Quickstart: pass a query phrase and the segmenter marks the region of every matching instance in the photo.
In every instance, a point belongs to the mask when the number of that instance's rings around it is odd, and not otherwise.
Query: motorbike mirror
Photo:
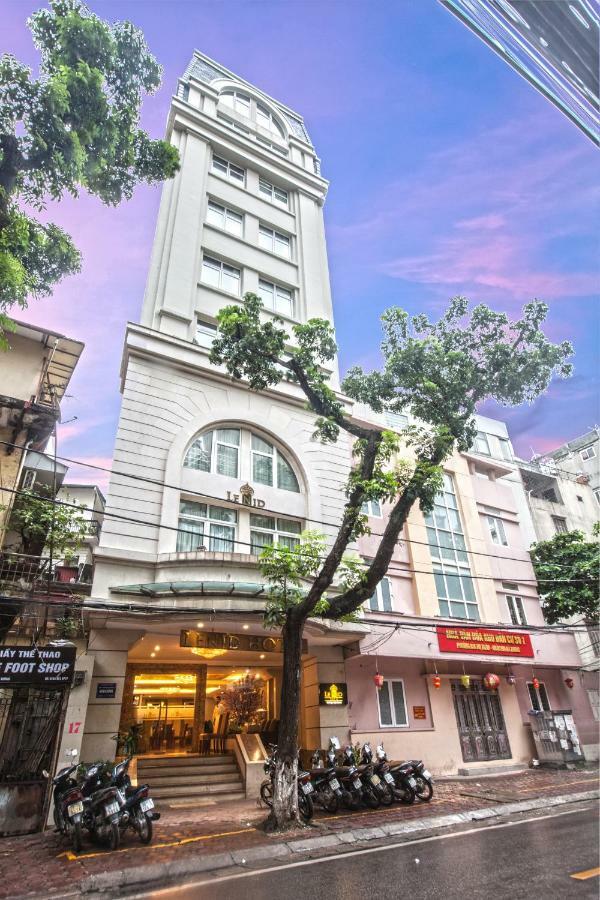
[[[339,750],[341,745],[340,746],[340,742],[338,738],[334,736],[330,738],[330,748],[334,750]]]
[[[49,772],[45,769],[43,771],[42,769],[42,774],[45,779],[48,779],[50,776]]]

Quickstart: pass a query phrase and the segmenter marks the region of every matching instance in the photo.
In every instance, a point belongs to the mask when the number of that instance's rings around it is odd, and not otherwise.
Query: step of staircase
[[[151,788],[151,796],[156,799],[180,798],[226,794],[232,792],[242,791],[243,785],[240,777],[238,779],[223,783],[218,783],[197,785],[189,783],[167,787],[163,787]]]
[[[179,807],[191,807],[245,798],[244,784],[233,754],[220,754],[215,756],[145,757],[138,759],[137,768],[138,783],[148,783],[153,797],[162,803],[170,804],[171,801]]]
[[[164,779],[170,779],[175,778],[179,779],[188,777],[193,780],[201,779],[210,779],[222,775],[238,774],[238,768],[231,760],[229,763],[217,766],[205,767],[173,767],[172,769],[167,767],[138,767],[138,781],[142,779],[157,784],[162,783]]]
[[[235,791],[237,792],[225,793],[216,795],[193,797],[185,799],[172,798],[169,800],[161,800],[161,804],[165,804],[171,808],[176,809],[192,809],[229,802],[242,801],[246,799],[245,791]]]
[[[183,756],[149,756],[139,757],[137,762],[138,768],[153,767],[167,768],[186,767],[205,767],[230,763],[235,759],[232,753],[204,756],[187,755]]]
[[[233,767],[230,771],[223,773],[179,777],[173,774],[166,774],[160,777],[144,778],[144,783],[148,783],[151,787],[152,791],[159,788],[176,787],[184,785],[196,786],[236,782],[234,783],[239,783],[241,779],[239,771]],[[140,778],[138,774],[138,782]]]

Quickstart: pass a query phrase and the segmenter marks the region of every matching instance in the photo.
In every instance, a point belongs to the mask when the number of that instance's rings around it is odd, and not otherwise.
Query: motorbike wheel
[[[379,796],[380,801],[381,805],[387,807],[391,806],[394,800],[394,793],[389,784],[386,783],[383,791]]]
[[[58,809],[55,803],[53,810],[53,816],[55,827],[58,832],[62,832],[63,831],[61,819]]]
[[[273,790],[272,783],[270,779],[265,779],[262,783],[260,787],[260,798],[268,807],[272,807],[273,803]]]
[[[396,783],[394,790],[394,796],[399,802],[405,805],[411,805],[415,799],[415,791],[408,784]]]
[[[428,780],[420,777],[416,777],[417,785],[415,792],[418,799],[424,802],[430,801],[433,795],[433,786]]]
[[[142,844],[146,845],[151,843],[153,834],[153,826],[152,821],[147,815],[140,810],[136,816],[136,830]]]
[[[327,788],[321,791],[321,800],[324,810],[332,814],[337,812],[339,807],[338,798],[335,792],[331,788]]]
[[[360,797],[351,792],[347,791],[343,791],[342,796],[342,801],[345,807],[350,810],[355,811],[360,808]]]
[[[365,805],[371,809],[375,809],[379,808],[380,804],[380,798],[370,786],[366,786],[363,790],[362,798]]]
[[[119,846],[120,840],[120,832],[118,822],[112,822],[109,828],[108,841],[109,849],[114,852]]]
[[[82,829],[81,822],[76,822],[71,824],[70,831],[71,840],[73,851],[77,854],[81,851],[82,847]]]
[[[299,792],[298,797],[298,802],[299,814],[303,821],[307,822],[311,820],[314,813],[314,805],[311,797]]]

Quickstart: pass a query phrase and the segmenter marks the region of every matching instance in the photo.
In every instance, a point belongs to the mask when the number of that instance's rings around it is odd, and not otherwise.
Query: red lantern
[[[500,682],[500,678],[494,673],[486,673],[483,680],[485,687],[490,690],[496,690],[499,686]]]
[[[432,683],[434,688],[437,689],[441,688],[441,679],[438,675],[434,675],[432,679]]]
[[[566,686],[570,689],[573,689],[574,685],[574,681],[572,677],[567,677],[566,679],[565,677],[565,682]]]
[[[379,690],[382,688],[384,681],[384,676],[379,673],[376,673],[373,677],[376,688]]]
[[[532,680],[532,686],[537,690],[539,689],[540,683],[537,677],[534,676]]]

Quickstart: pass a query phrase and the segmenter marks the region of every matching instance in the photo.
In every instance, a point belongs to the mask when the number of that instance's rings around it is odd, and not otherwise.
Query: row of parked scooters
[[[112,851],[118,848],[124,831],[131,829],[136,832],[142,844],[149,844],[152,839],[153,828],[152,823],[160,818],[160,814],[154,810],[154,803],[149,794],[149,785],[133,787],[128,771],[132,756],[111,768],[103,763],[95,763],[77,776],[78,764],[60,770],[53,780],[54,820],[57,830],[70,840],[74,851],[78,853],[82,847],[84,829],[88,832],[93,842],[107,844]]]
[[[378,745],[374,759],[370,743],[365,743],[362,748],[359,763],[356,762],[353,748],[349,745],[341,752],[338,738],[332,738],[324,761],[319,750],[313,753],[311,770],[298,772],[298,807],[301,818],[307,822],[313,817],[315,803],[330,813],[336,813],[341,805],[351,810],[357,810],[362,805],[375,810],[381,805],[389,806],[394,802],[411,805],[417,799],[426,802],[433,797],[433,778],[421,760],[401,761],[388,761],[383,744]],[[263,767],[268,777],[261,784],[260,795],[265,805],[272,806],[274,774],[278,747],[270,745],[270,754]]]

